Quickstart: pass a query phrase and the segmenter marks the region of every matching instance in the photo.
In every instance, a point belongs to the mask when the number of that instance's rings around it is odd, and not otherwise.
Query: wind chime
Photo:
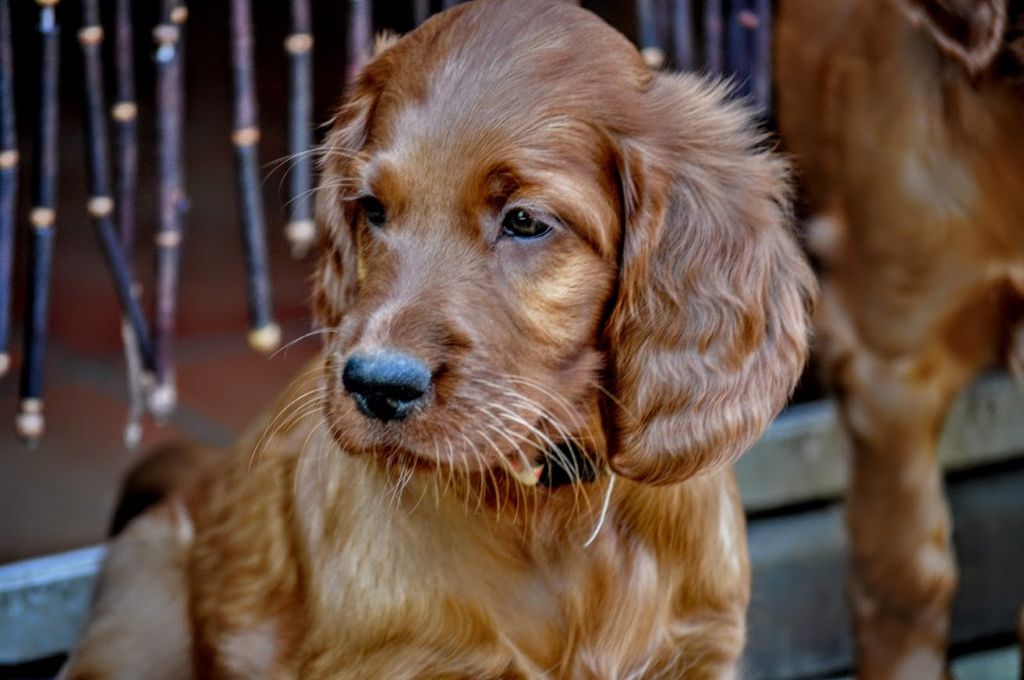
[[[138,109],[135,92],[132,0],[114,0],[114,98],[109,110],[104,87],[102,47],[105,36],[98,0],[64,0],[78,8],[78,37],[83,67],[84,126],[89,190],[88,212],[106,260],[120,308],[128,378],[129,413],[124,441],[133,447],[141,437],[141,420],[147,412],[162,420],[175,409],[174,344],[181,245],[188,204],[183,167],[185,30],[189,12],[183,0],[159,0],[159,24],[152,30],[156,85],[155,127],[157,142],[158,194],[155,239],[154,303],[151,317],[141,308],[141,285],[131,267],[136,248],[136,190],[138,182]],[[43,375],[53,248],[57,225],[59,39],[58,0],[37,0],[38,94],[33,150],[32,203],[28,218],[28,255],[23,352],[16,431],[25,442],[36,442],[45,431]],[[636,0],[637,35],[644,59],[654,69],[665,65],[670,44],[672,65],[682,70],[700,69],[710,74],[733,73],[740,90],[765,112],[770,105],[771,0]],[[230,142],[234,148],[250,321],[249,343],[257,352],[270,352],[279,345],[281,332],[274,320],[268,272],[265,217],[260,190],[259,151],[260,133],[254,62],[254,37],[251,0],[230,0],[231,55],[234,90],[234,119]],[[291,0],[291,31],[283,45],[290,64],[287,150],[293,165],[288,188],[288,220],[283,232],[296,258],[307,254],[315,238],[313,210],[312,18],[310,0]],[[0,0],[0,376],[9,371],[11,281],[19,165],[15,120],[10,0]],[[348,0],[347,75],[351,79],[371,48],[373,26],[371,0]],[[431,0],[412,0],[413,21],[421,24],[432,13]],[[458,0],[440,0],[441,10],[456,5]]]
[[[129,380],[129,423],[124,435],[127,445],[135,445],[141,436],[141,419],[146,412],[165,419],[173,410],[176,402],[173,358],[181,243],[188,202],[183,173],[184,105],[184,33],[189,11],[182,0],[160,0],[159,24],[152,30],[156,76],[156,127],[158,167],[158,203],[153,314],[150,320],[142,309],[140,285],[131,268],[135,247],[135,201],[138,172],[138,107],[135,101],[132,0],[116,0],[114,10],[115,98],[108,112],[103,79],[102,46],[105,36],[97,0],[78,0],[79,28],[77,33],[83,67],[84,120],[89,189],[88,209],[109,269],[122,315],[122,329]],[[44,433],[43,368],[46,346],[50,276],[57,219],[57,162],[59,102],[60,18],[67,18],[58,0],[36,0],[39,83],[34,148],[23,351],[16,430],[23,441],[34,442]],[[251,322],[250,343],[257,351],[270,352],[280,343],[280,332],[272,316],[257,149],[259,138],[253,63],[253,44],[250,0],[232,0],[231,26],[235,100],[235,124],[232,139],[236,150],[238,186]],[[291,183],[291,220],[286,231],[297,255],[303,255],[313,240],[312,193],[311,22],[309,0],[292,0],[294,29],[285,46],[292,60],[290,147],[299,159]],[[11,278],[19,160],[15,123],[10,0],[0,0],[0,374],[8,372],[9,356]],[[111,146],[110,121],[116,132]],[[116,159],[112,173],[110,150]]]

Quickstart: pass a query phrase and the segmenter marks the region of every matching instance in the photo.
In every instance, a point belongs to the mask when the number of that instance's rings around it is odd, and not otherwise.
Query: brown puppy
[[[651,74],[628,41],[591,14],[566,2],[480,0],[439,15],[402,40],[384,46],[355,82],[325,144],[319,200],[323,252],[314,301],[327,338],[324,359],[291,389],[262,437],[248,438],[231,461],[193,489],[134,522],[112,547],[95,611],[65,676],[72,678],[148,677],[435,678],[731,677],[742,646],[749,581],[742,514],[729,465],[761,432],[786,399],[804,363],[812,277],[789,231],[786,166],[762,149],[748,115],[698,79]]]
[[[1019,27],[1024,25],[1024,4],[1018,0],[788,0],[781,4],[778,25],[778,116],[786,145],[797,155],[813,218],[807,239],[824,265],[823,302],[818,322],[827,370],[836,388],[854,454],[847,512],[851,539],[853,575],[850,596],[856,626],[859,677],[927,679],[942,676],[956,573],[936,444],[948,407],[959,390],[981,370],[1006,360],[1019,371],[1024,357],[1024,337],[1020,325],[1024,277],[1024,104]]]

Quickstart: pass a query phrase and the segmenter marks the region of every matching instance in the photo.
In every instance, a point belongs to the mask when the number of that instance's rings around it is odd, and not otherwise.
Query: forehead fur
[[[493,143],[495,134],[524,145],[547,127],[578,128],[594,127],[615,132],[636,116],[640,96],[651,77],[634,47],[620,34],[596,16],[568,2],[533,0],[486,0],[466,4],[437,16],[397,43],[369,68],[380,89],[374,129],[369,130],[369,142],[389,146],[404,130],[432,136],[436,151],[474,139],[480,143]],[[416,126],[397,124],[404,115],[416,117]]]

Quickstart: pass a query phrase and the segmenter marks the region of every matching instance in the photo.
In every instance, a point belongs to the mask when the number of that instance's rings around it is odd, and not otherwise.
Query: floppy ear
[[[961,62],[971,75],[975,75],[988,68],[1002,48],[1007,25],[1007,0],[896,0],[896,4],[912,23],[923,28],[934,41],[940,50]]]
[[[369,124],[389,67],[386,58],[381,58],[398,40],[392,35],[386,34],[379,37],[375,46],[374,60],[363,68],[350,86],[344,102],[330,122],[330,129],[320,150],[320,179],[316,194],[316,216],[319,259],[313,282],[313,304],[315,321],[319,327],[336,327],[353,302],[358,281],[357,262],[344,196],[351,188],[354,159],[366,144]]]
[[[751,445],[786,402],[802,370],[807,349],[808,317],[817,286],[792,234],[786,163],[760,146],[762,141],[749,114],[739,105],[726,102],[726,87],[704,84],[696,77],[656,75],[646,96],[650,98],[649,123],[622,145],[622,178],[626,209],[618,295],[608,325],[613,387],[611,467],[621,475],[651,483],[674,483],[730,463]]]

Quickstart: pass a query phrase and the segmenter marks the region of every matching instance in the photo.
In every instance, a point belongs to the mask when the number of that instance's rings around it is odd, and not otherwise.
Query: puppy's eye
[[[552,230],[551,226],[537,219],[529,212],[520,208],[510,210],[504,217],[502,224],[503,233],[507,236],[525,239],[537,238],[546,234]]]
[[[375,197],[369,196],[360,200],[360,206],[367,221],[371,224],[378,227],[383,226],[387,220],[387,213],[385,208],[381,202]]]

